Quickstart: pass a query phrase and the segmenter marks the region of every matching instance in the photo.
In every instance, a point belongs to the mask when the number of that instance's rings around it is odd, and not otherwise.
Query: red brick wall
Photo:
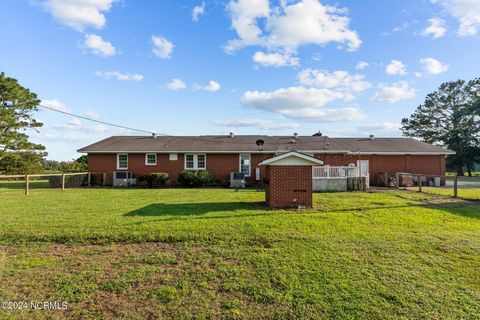
[[[312,207],[312,166],[266,166],[266,175],[268,179],[268,184],[266,187],[266,199],[268,207],[279,208],[291,207],[295,208],[300,205],[308,208]]]
[[[356,166],[357,160],[369,160],[370,172],[370,183],[374,186],[377,182],[377,177],[379,172],[406,172],[419,174],[440,175],[445,175],[445,156],[412,156],[408,155],[392,156],[377,155],[363,156],[348,156],[337,154],[317,154],[316,157],[323,160],[327,164],[334,166],[343,166],[353,162]],[[134,177],[153,172],[167,172],[173,181],[177,181],[179,175],[184,169],[184,154],[179,153],[176,161],[169,160],[169,154],[157,154],[157,166],[145,166],[145,154],[129,154],[128,170],[133,172]],[[239,171],[239,154],[207,154],[206,161],[208,170],[213,174],[215,179],[219,179],[225,182],[228,181],[230,172],[235,172]],[[89,171],[94,172],[107,172],[107,184],[111,184],[113,173],[116,169],[116,154],[89,154],[88,159]],[[272,157],[274,154],[251,154],[251,176],[246,180],[251,183],[255,182],[255,169],[262,160]],[[261,171],[260,180],[265,176],[265,167],[260,167]]]
[[[184,154],[178,154],[178,160],[169,160],[169,154],[157,154],[157,165],[153,166],[145,166],[145,154],[128,154],[128,171],[132,171],[134,177],[138,177],[145,174],[155,172],[167,172],[173,181],[177,181],[179,175],[184,169]],[[218,179],[226,182],[229,180],[230,172],[239,172],[239,154],[207,154],[206,159],[207,170],[214,174],[214,179]],[[88,154],[88,167],[90,172],[107,172],[107,184],[112,184],[113,172],[117,170],[117,154]],[[272,154],[251,154],[251,176],[246,180],[252,184],[255,180],[255,170],[258,166],[258,163],[265,159],[272,157]],[[264,176],[264,168],[260,167],[261,170],[260,179]]]

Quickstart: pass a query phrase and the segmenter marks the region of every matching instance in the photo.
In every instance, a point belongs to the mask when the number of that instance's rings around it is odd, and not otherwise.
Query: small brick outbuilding
[[[259,165],[266,167],[265,174],[265,180],[266,202],[269,207],[274,208],[312,208],[312,166],[323,165],[323,161],[302,153],[295,151],[291,151],[262,161]]]

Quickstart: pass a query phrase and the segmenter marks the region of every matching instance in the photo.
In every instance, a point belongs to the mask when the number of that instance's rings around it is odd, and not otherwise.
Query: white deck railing
[[[351,177],[358,177],[359,175],[358,167],[344,166],[330,166],[326,165],[326,166],[313,167],[313,179],[337,179]]]

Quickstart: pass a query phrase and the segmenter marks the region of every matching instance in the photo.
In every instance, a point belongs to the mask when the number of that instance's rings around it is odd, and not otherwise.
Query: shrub
[[[152,173],[141,176],[138,179],[139,182],[146,182],[146,183],[150,188],[154,186],[155,185],[165,185],[165,183],[169,178],[169,177],[168,173],[162,172],[158,172],[160,173]]]
[[[183,186],[192,187],[200,187],[204,186],[213,182],[213,176],[209,171],[203,170],[184,170],[179,176],[179,181]]]

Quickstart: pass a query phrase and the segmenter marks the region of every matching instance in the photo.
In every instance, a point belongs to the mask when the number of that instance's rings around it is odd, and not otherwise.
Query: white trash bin
[[[441,178],[439,177],[434,177],[434,186],[436,187],[440,187],[441,185]]]

